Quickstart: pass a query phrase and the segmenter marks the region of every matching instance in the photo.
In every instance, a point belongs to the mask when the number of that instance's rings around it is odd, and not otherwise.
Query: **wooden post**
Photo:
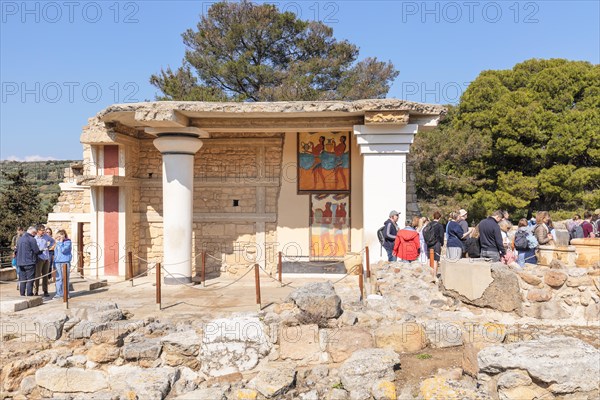
[[[359,272],[358,276],[358,280],[360,292],[360,299],[362,302],[364,295],[364,289],[363,274],[362,265],[360,265],[361,270]]]
[[[157,263],[155,267],[156,271],[156,305],[158,310],[160,311],[161,309],[161,285],[162,279],[161,275],[162,273],[161,267],[161,263]]]
[[[204,251],[202,251],[201,260],[201,273],[200,277],[201,281],[203,287],[205,287],[205,283],[206,277],[205,279],[206,263],[206,252]]]
[[[68,302],[69,294],[69,284],[67,276],[68,268],[67,264],[62,264],[61,269],[62,267],[62,272],[63,294],[63,302],[65,306],[65,310],[69,308]]]
[[[259,268],[259,264],[255,264],[254,266],[255,272],[255,277],[256,297],[256,301],[259,312],[261,309],[261,294],[260,285]]]
[[[281,250],[278,254],[278,279],[281,285],[282,283],[282,253]]]
[[[134,277],[133,268],[133,262],[132,253],[130,250],[128,253],[127,272],[129,276],[131,283],[132,288],[134,283],[133,280],[133,275]]]
[[[370,267],[370,257],[369,248],[367,245],[365,249],[366,261],[366,276],[369,281],[370,281],[371,276]]]

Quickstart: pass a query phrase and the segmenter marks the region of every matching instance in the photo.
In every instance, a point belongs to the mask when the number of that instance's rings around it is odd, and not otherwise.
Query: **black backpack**
[[[379,229],[378,229],[377,233],[377,237],[381,245],[383,246],[385,239],[384,235],[385,225],[384,226]]]
[[[529,247],[529,243],[527,238],[529,234],[526,230],[518,230],[515,235],[514,242],[515,249],[520,250],[527,250]]]
[[[428,247],[433,247],[437,243],[437,239],[435,235],[435,231],[434,226],[438,222],[433,221],[428,224],[427,224],[423,230],[423,236],[424,240]]]

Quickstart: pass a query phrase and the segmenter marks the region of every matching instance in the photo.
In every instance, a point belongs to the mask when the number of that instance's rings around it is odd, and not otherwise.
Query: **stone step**
[[[11,297],[3,298],[0,304],[0,309],[2,313],[9,312],[16,312],[30,308],[42,305],[43,301],[42,297],[38,296],[32,296],[30,297]]]
[[[3,267],[1,268],[0,269],[0,281],[7,281],[16,280],[17,278],[17,274],[15,269],[11,267]]]

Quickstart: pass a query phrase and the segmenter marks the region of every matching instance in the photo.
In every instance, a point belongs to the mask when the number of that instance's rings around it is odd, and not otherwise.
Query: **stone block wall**
[[[408,156],[406,165],[407,171],[406,175],[407,181],[406,201],[406,205],[407,217],[410,218],[414,216],[421,216],[421,212],[418,203],[416,191],[416,179],[413,162],[411,160]]]
[[[520,289],[524,300],[523,307],[524,316],[532,317],[538,319],[568,320],[574,323],[583,323],[598,322],[600,318],[600,270],[589,268],[552,268],[540,266],[533,266],[517,272]],[[557,263],[552,266],[558,266],[561,264]]]
[[[234,274],[243,273],[255,256],[257,237],[256,233],[263,230],[261,223],[265,225],[267,250],[275,248],[276,224],[259,222],[260,218],[266,214],[276,214],[279,193],[282,156],[281,134],[270,134],[266,137],[241,133],[229,134],[221,133],[206,141],[195,157],[194,170],[194,228],[193,264],[199,272],[201,251],[206,251],[208,255],[206,260],[207,270],[215,274],[223,272]],[[139,148],[135,151],[128,152],[128,163],[136,163],[135,177],[139,178],[140,186],[133,191],[132,206],[139,222],[134,224],[133,241],[139,244],[140,257],[151,262],[161,261],[163,248],[162,233],[162,157],[149,139],[139,140]],[[276,256],[271,256],[267,258],[268,269],[274,269],[277,263]],[[237,217],[236,214],[255,214],[255,217]],[[265,247],[259,250],[264,255]]]
[[[76,190],[76,191],[65,190],[60,193],[57,203],[53,207],[53,213],[90,213],[90,195],[89,191]]]

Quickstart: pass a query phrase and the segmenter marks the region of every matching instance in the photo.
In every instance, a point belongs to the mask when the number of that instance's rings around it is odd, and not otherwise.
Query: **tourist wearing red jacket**
[[[393,255],[397,257],[399,261],[409,262],[414,261],[418,258],[420,251],[420,241],[419,234],[414,227],[413,221],[407,221],[407,226],[397,232],[393,250]],[[418,217],[416,217],[417,223],[418,225]]]

